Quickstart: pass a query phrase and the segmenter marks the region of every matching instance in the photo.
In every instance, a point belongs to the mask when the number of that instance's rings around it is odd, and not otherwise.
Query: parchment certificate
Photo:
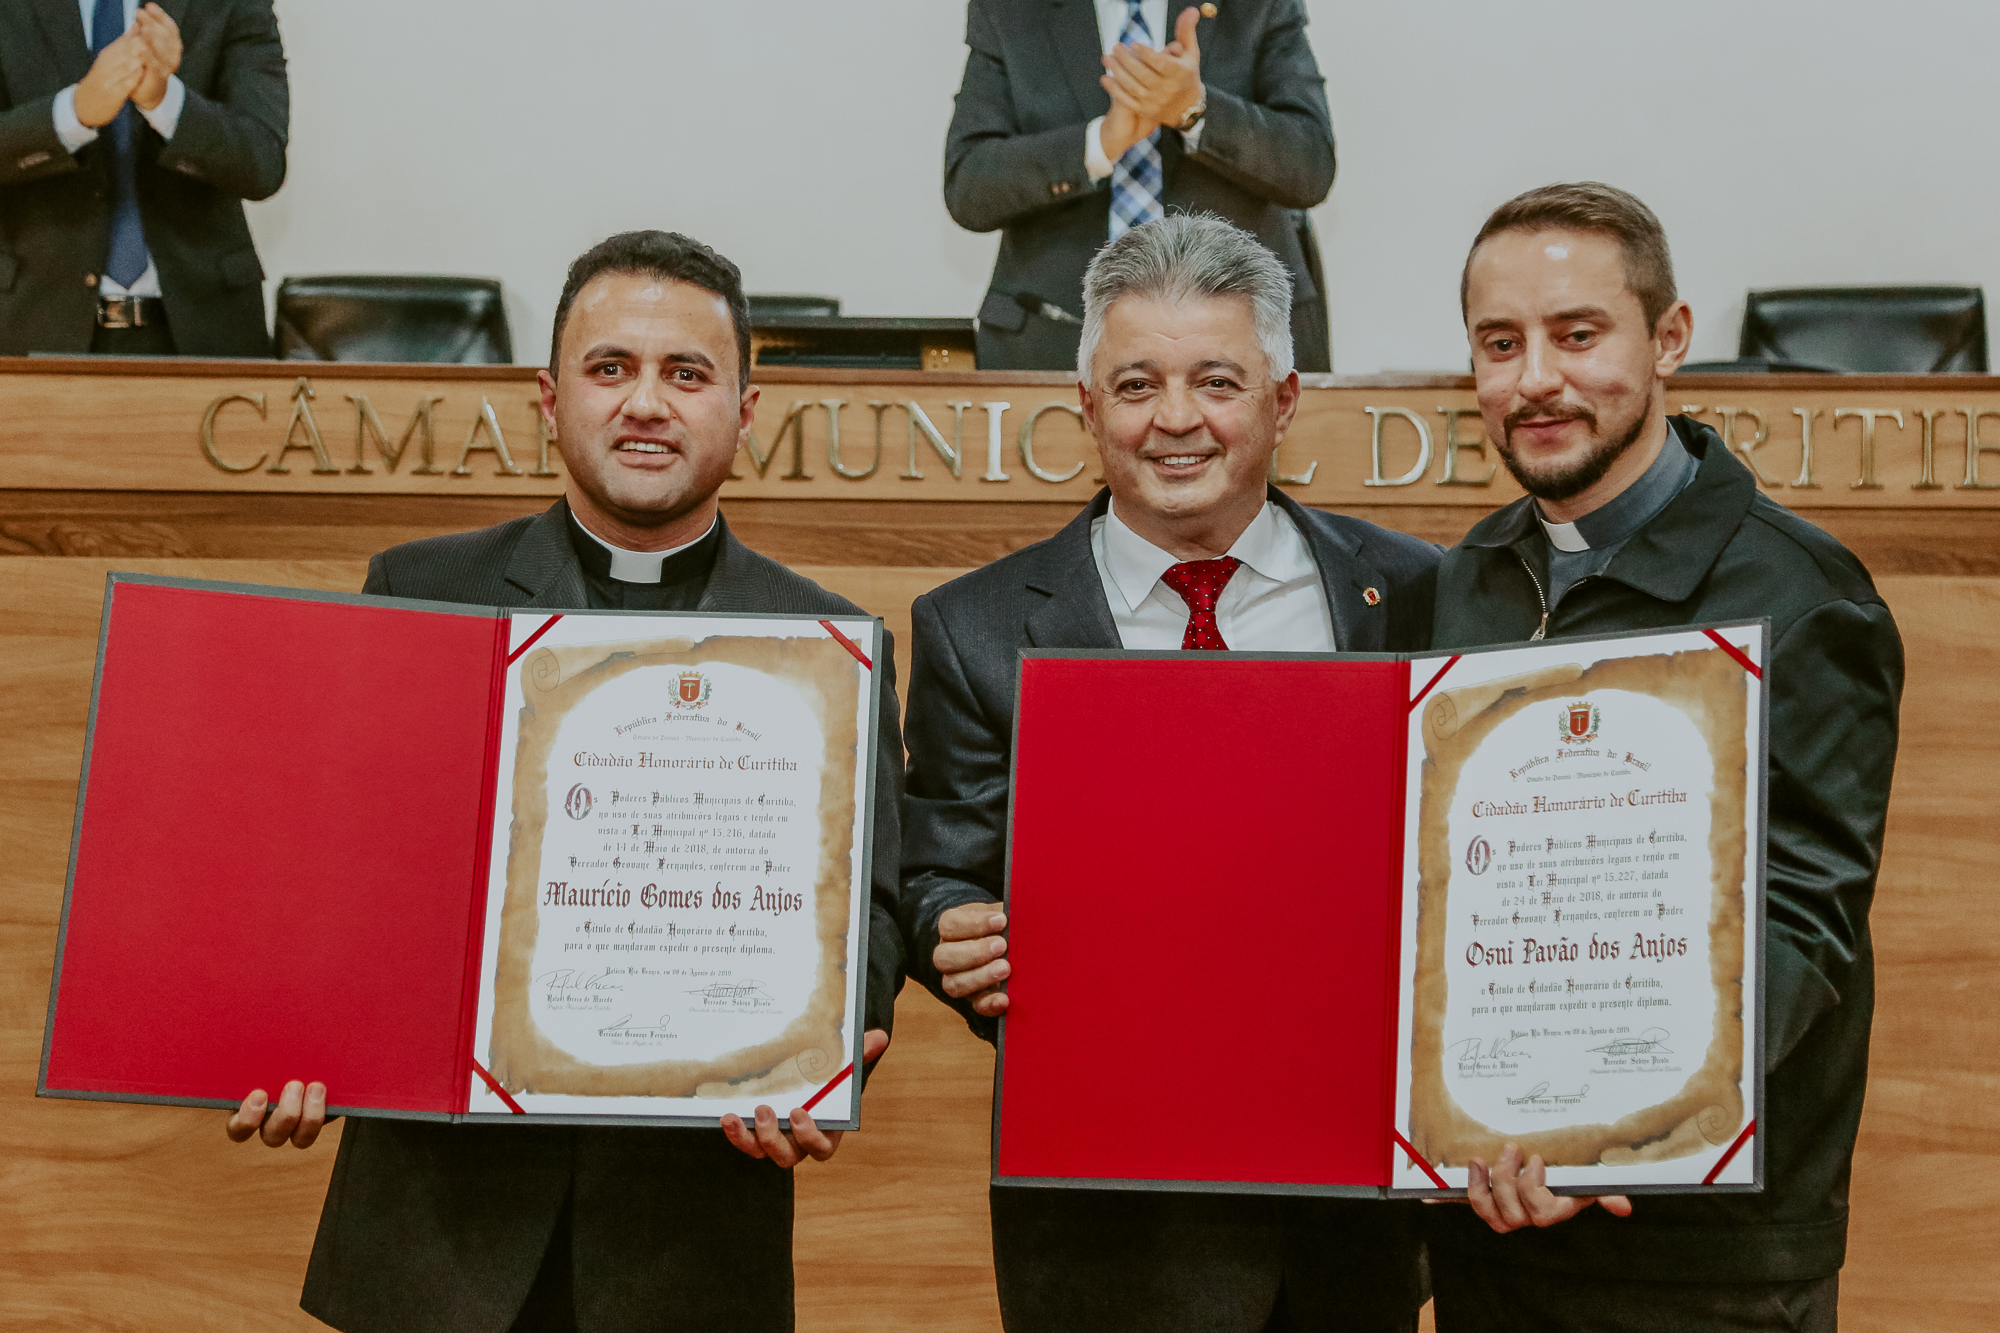
[[[1412,832],[1406,866],[1405,961],[1409,997],[1399,1115],[1412,1146],[1436,1169],[1461,1171],[1475,1154],[1490,1163],[1509,1140],[1551,1165],[1551,1184],[1699,1181],[1752,1117],[1758,846],[1751,841],[1761,803],[1759,676],[1715,642],[1697,634],[1643,642],[1558,644],[1465,657],[1412,714]],[[1728,631],[1752,663],[1762,654],[1757,627]],[[1682,1171],[1661,1175],[1660,1164],[1684,1160]]]
[[[815,620],[734,621],[688,616],[566,616],[511,666],[487,926],[489,950],[475,1060],[530,1113],[693,1116],[703,1122],[766,1101],[789,1110],[851,1061],[864,901],[865,798],[870,767],[872,671]],[[842,622],[848,639],[874,643],[871,621]],[[492,1096],[474,1096],[474,1111],[496,1111]]]

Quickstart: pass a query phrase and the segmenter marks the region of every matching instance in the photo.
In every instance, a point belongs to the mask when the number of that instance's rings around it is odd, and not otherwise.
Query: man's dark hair
[[[550,372],[558,375],[561,340],[571,307],[581,290],[592,280],[607,273],[640,275],[686,282],[720,295],[729,307],[739,354],[739,386],[748,386],[751,358],[750,316],[738,266],[709,247],[678,233],[647,230],[615,234],[599,243],[572,262],[554,316]]]
[[[1469,249],[1461,279],[1461,317],[1467,314],[1469,270],[1472,258],[1486,240],[1506,232],[1556,230],[1604,234],[1621,244],[1626,285],[1640,299],[1649,333],[1678,297],[1668,244],[1659,220],[1645,204],[1629,193],[1597,181],[1544,186],[1519,195],[1498,207],[1485,222]]]

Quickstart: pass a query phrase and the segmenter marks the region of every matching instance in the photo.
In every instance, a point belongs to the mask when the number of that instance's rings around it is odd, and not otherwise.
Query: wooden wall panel
[[[105,570],[109,568],[352,590],[363,576],[360,561],[54,559],[0,560],[0,727],[8,763],[0,794],[0,1326],[69,1329],[275,1329],[315,1327],[295,1306],[335,1141],[303,1154],[227,1144],[215,1112],[33,1098]],[[1977,1025],[2000,1006],[2000,951],[1980,912],[1995,850],[1981,777],[2000,766],[2000,721],[1985,708],[1986,683],[2000,676],[2000,579],[1892,576],[1880,580],[1903,629],[1911,671],[1884,875],[1874,915],[1880,988],[1869,1101],[1856,1166],[1851,1252],[1843,1283],[1843,1320],[1849,1329],[1983,1330],[2000,1300],[2000,1190],[1993,1169],[2000,1128],[2000,1058]],[[991,1053],[927,995],[910,989],[899,1006],[897,1039],[870,1092],[866,1123],[833,1163],[801,1174],[796,1245],[800,1324],[804,1331],[918,1328],[984,1333],[997,1329],[985,1197]],[[908,600],[958,569],[825,561],[806,572],[886,617],[907,677]]]

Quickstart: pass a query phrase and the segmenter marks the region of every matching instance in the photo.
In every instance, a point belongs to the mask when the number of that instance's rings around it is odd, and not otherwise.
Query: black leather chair
[[[499,280],[434,276],[353,276],[286,277],[278,288],[275,317],[276,356],[288,360],[503,364],[514,360]]]
[[[1980,287],[1929,286],[1911,287],[1770,289],[1748,293],[1738,352],[1741,358],[1788,361],[1850,373],[1894,373],[1987,372],[1988,360],[1983,293]]]
[[[841,304],[839,298],[818,296],[771,294],[749,294],[746,298],[753,328],[768,323],[797,318],[820,318],[840,316]]]

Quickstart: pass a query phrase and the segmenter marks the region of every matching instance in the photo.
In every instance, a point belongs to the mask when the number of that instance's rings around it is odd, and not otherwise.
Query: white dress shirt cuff
[[[170,75],[164,95],[158,105],[150,111],[141,109],[140,113],[163,139],[172,141],[185,103],[186,91],[184,83],[175,75]]]
[[[1090,122],[1086,129],[1085,160],[1087,174],[1093,183],[1107,178],[1112,172],[1113,164],[1106,154],[1102,140],[1102,129],[1105,117],[1099,116]]]
[[[1199,151],[1199,142],[1203,129],[1207,123],[1205,119],[1197,122],[1192,129],[1181,132],[1185,153],[1192,155]]]
[[[99,130],[81,125],[74,107],[76,85],[72,84],[57,92],[52,105],[53,127],[65,149],[73,154],[97,139]]]

